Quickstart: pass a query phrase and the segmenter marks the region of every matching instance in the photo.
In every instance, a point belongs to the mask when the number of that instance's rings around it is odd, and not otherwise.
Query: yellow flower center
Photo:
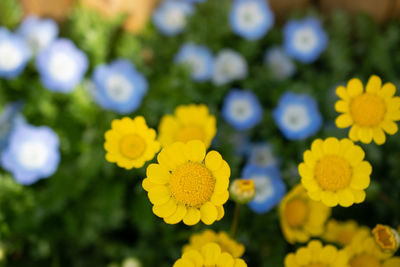
[[[285,216],[288,223],[291,227],[299,227],[303,225],[306,221],[308,217],[309,212],[309,208],[305,200],[297,198],[298,199],[293,199],[288,202],[286,206],[285,212]]]
[[[347,187],[350,183],[352,176],[352,170],[350,164],[343,158],[338,156],[332,155],[327,155],[320,159],[317,163],[315,167],[315,176],[318,183],[322,189],[330,191],[335,191],[343,189]]]
[[[237,183],[238,187],[241,192],[245,192],[249,191],[253,192],[255,190],[255,186],[254,181],[250,179],[246,180],[245,179],[241,179],[237,181]]]
[[[382,249],[386,250],[396,250],[398,246],[395,235],[392,231],[390,227],[382,225],[377,225],[373,230],[372,232],[374,236],[376,242]]]
[[[308,265],[306,266],[308,267],[329,267],[325,264],[321,263],[312,263]]]
[[[366,93],[356,97],[351,103],[350,108],[351,114],[355,123],[361,126],[368,127],[373,127],[379,125],[383,120],[386,110],[385,104],[383,100],[379,96]]]
[[[170,183],[170,189],[172,194],[178,203],[193,207],[197,207],[206,202],[209,201],[213,193],[216,181],[211,172],[201,163],[188,162],[175,169],[172,173]]]
[[[364,254],[357,255],[352,258],[349,262],[350,266],[353,267],[380,267],[382,266],[378,258],[372,255],[364,253]]]
[[[124,156],[130,159],[136,159],[140,157],[144,152],[146,148],[146,144],[144,139],[141,137],[135,134],[128,134],[130,135],[123,136],[120,141],[120,153]]]
[[[205,135],[203,130],[200,126],[194,125],[188,125],[179,130],[177,134],[176,135],[176,141],[181,141],[179,142],[187,143],[188,141],[195,140],[205,141]]]

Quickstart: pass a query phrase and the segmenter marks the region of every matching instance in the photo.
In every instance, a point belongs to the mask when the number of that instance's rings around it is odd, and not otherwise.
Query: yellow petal
[[[310,262],[312,258],[312,256],[309,250],[303,247],[301,247],[296,251],[295,255],[297,263],[301,266],[304,265],[308,265]]]
[[[328,246],[323,247],[320,253],[319,257],[322,262],[325,262],[332,263],[336,260],[337,254],[337,250],[334,246],[330,245],[326,245]]]
[[[333,207],[337,205],[339,201],[338,198],[337,194],[330,191],[323,191],[321,194],[321,200],[325,205],[329,207]]]
[[[192,140],[188,142],[187,142],[184,149],[185,154],[188,160],[195,162],[202,162],[205,156],[206,150],[205,146],[203,142],[199,140]]]
[[[313,167],[315,165],[316,161],[316,159],[310,150],[306,150],[303,155],[304,161],[308,166]]]
[[[396,88],[394,84],[392,83],[385,83],[382,88],[378,94],[380,96],[385,98],[389,98],[393,97],[396,91]]]
[[[355,146],[351,147],[345,152],[344,157],[349,161],[352,166],[356,166],[358,164],[364,159],[365,153],[362,149],[361,147],[354,145]]]
[[[352,205],[354,202],[354,196],[350,190],[345,190],[347,189],[339,191],[337,193],[340,206],[344,207],[348,207]]]
[[[151,182],[150,179],[146,178],[142,181],[142,186],[144,190],[148,192],[152,187],[157,186],[157,185]]]
[[[373,136],[373,129],[371,128],[362,128],[359,132],[359,137],[361,142],[367,144],[371,143]]]
[[[335,103],[335,110],[338,112],[342,112],[342,113],[350,111],[349,110],[349,103],[345,101],[341,100],[340,100]]]
[[[387,260],[383,263],[383,267],[399,267],[400,265],[400,257],[393,257]]]
[[[318,191],[307,191],[308,196],[309,194],[310,199],[314,200],[315,201],[319,201],[321,200],[321,196],[322,192],[321,190],[316,190]]]
[[[354,97],[360,95],[363,91],[363,85],[361,81],[357,78],[350,79],[347,85],[347,92],[350,97]]]
[[[171,216],[167,217],[164,218],[164,221],[168,224],[176,224],[182,220],[185,216],[187,212],[187,211],[186,207],[182,205],[178,205],[176,211]]]
[[[227,252],[223,252],[219,257],[216,265],[215,266],[227,267],[231,267],[234,266],[234,260],[232,256],[228,253]]]
[[[212,171],[217,170],[221,167],[222,162],[222,158],[220,154],[216,151],[210,151],[207,155],[205,159],[205,163],[206,167]]]
[[[206,203],[202,205],[200,209],[201,217],[202,222],[206,224],[206,225],[210,225],[214,222],[215,222],[218,216],[218,212],[216,207],[210,202],[206,202]]]
[[[248,266],[243,259],[235,259],[235,262],[233,267],[246,267]]]
[[[218,193],[214,192],[210,200],[213,204],[217,206],[222,205],[229,199],[229,191],[227,190],[221,193]]]
[[[194,263],[185,259],[179,259],[174,263],[173,267],[197,267]]]
[[[374,75],[372,75],[369,79],[369,80],[366,86],[366,92],[371,93],[376,93],[380,90],[382,86],[382,82],[380,78],[378,76]]]
[[[353,189],[351,190],[354,196],[354,199],[355,203],[360,203],[364,201],[366,196],[366,195],[365,191],[361,190],[357,190]]]
[[[359,133],[360,127],[356,125],[353,125],[350,129],[349,134],[349,138],[353,141],[359,141]]]
[[[154,214],[162,218],[171,216],[175,212],[177,208],[177,204],[174,198],[170,198],[166,203],[159,205],[154,205],[152,209]]]
[[[313,177],[314,174],[313,173],[312,169],[304,163],[300,163],[298,167],[298,170],[301,177],[305,177],[309,178]]]
[[[190,225],[189,226],[197,224],[200,220],[200,211],[196,208],[188,208],[185,217],[184,216],[183,221],[186,225]]]
[[[339,155],[344,155],[346,151],[354,145],[354,143],[350,140],[346,138],[340,140],[339,149]]]
[[[337,127],[340,128],[346,128],[352,125],[353,123],[353,121],[350,115],[346,113],[347,114],[343,114],[337,117],[335,121]]]
[[[324,141],[321,139],[318,139],[314,140],[311,146],[311,151],[315,158],[321,158],[323,155],[323,145]]]
[[[338,96],[343,99],[345,100],[349,98],[349,96],[345,87],[343,86],[339,86],[336,88],[336,92],[337,96]]]
[[[383,131],[383,130],[379,128],[375,128],[373,131],[373,138],[374,142],[378,145],[380,145],[384,144],[386,140],[386,136]]]
[[[370,182],[370,178],[368,175],[362,174],[355,174],[352,179],[350,186],[355,189],[361,190],[366,188],[369,186]]]
[[[169,188],[161,185],[162,186],[158,186],[152,187],[148,193],[148,196],[151,203],[156,205],[160,205],[166,203],[171,197],[171,193]]]
[[[221,220],[224,216],[225,212],[223,207],[222,205],[220,206],[216,206],[218,214],[217,217],[217,221]]]
[[[202,256],[199,251],[195,250],[192,250],[185,252],[181,258],[189,261],[193,263],[194,263],[195,266],[203,266],[204,261]]]
[[[330,137],[326,139],[323,144],[323,149],[326,155],[327,154],[338,154],[339,150],[339,143],[338,139],[333,137]]]
[[[397,124],[392,121],[385,121],[382,123],[382,127],[384,131],[390,135],[391,135],[395,134],[398,130],[398,128]]]
[[[221,248],[215,243],[209,243],[202,247],[201,252],[204,258],[204,266],[215,266],[218,259],[221,253]]]
[[[316,191],[320,189],[319,185],[317,183],[314,179],[308,179],[302,178],[301,181],[302,185],[309,191]]]
[[[146,173],[147,177],[152,183],[156,184],[160,184],[160,185],[168,183],[170,179],[170,172],[163,166],[159,164],[150,164],[147,168]]]
[[[353,171],[355,175],[360,174],[369,176],[372,172],[372,167],[370,163],[366,161],[362,161],[357,165],[355,166]]]

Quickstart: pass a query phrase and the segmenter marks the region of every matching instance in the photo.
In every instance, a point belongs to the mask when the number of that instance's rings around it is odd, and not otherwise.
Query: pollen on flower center
[[[355,123],[361,125],[359,126],[371,127],[379,125],[383,120],[386,110],[385,104],[383,100],[379,96],[366,93],[357,97],[351,102],[350,109],[351,114]]]
[[[179,141],[185,143],[191,140],[197,140],[204,141],[205,139],[205,134],[203,130],[200,126],[194,125],[191,125],[187,126],[178,131],[178,132],[176,135],[176,141]]]
[[[176,169],[172,173],[170,183],[170,189],[173,196],[177,202],[191,207],[196,207],[210,200],[213,193],[216,181],[211,172],[201,163],[187,162]]]
[[[353,267],[380,267],[382,266],[378,258],[372,255],[363,253],[365,254],[355,255],[349,262],[350,266]]]
[[[146,148],[146,144],[144,139],[141,137],[135,134],[130,134],[125,136],[124,135],[121,139],[120,144],[120,153],[124,156],[130,159],[135,159],[141,156],[144,152]]]
[[[327,267],[327,265],[322,263],[312,263],[308,265],[306,266],[308,267]]]
[[[330,191],[335,191],[340,190],[346,188],[350,184],[352,176],[352,172],[350,164],[343,158],[333,155],[327,155],[318,161],[315,167],[315,174],[316,180],[322,189]]]
[[[306,221],[308,217],[309,211],[309,209],[307,205],[303,199],[297,198],[288,202],[285,211],[285,216],[289,225],[292,227],[299,227],[303,225]]]

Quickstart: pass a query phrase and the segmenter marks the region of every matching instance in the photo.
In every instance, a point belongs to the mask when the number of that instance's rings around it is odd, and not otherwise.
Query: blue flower
[[[148,84],[144,76],[136,70],[132,63],[127,60],[118,59],[107,65],[100,65],[96,67],[92,76],[95,87],[94,96],[97,103],[106,110],[112,110],[122,114],[130,113],[136,110],[140,107],[142,100],[148,89]]]
[[[233,32],[246,39],[251,40],[256,40],[262,38],[269,30],[273,25],[274,20],[274,16],[271,10],[268,5],[267,1],[263,0],[235,0],[232,6],[230,13],[230,24]]]
[[[215,85],[222,85],[226,84],[235,80],[239,80],[243,79],[247,77],[248,69],[247,63],[243,56],[231,49],[223,49],[218,53],[214,62],[214,71],[213,75],[212,80]]]
[[[179,51],[174,60],[178,63],[182,63],[187,64],[191,71],[192,77],[195,81],[204,81],[210,79],[213,73],[213,65],[214,61],[213,56],[209,49],[207,47],[188,43],[181,46]]]
[[[265,213],[269,211],[279,203],[284,196],[286,192],[286,187],[284,183],[281,178],[280,170],[275,166],[271,166],[262,168],[255,165],[247,164],[242,171],[242,179],[253,179],[255,186],[256,193],[254,199],[247,204],[254,212],[259,213]]]
[[[222,109],[222,114],[223,118],[237,130],[245,130],[249,129],[253,127],[261,121],[263,112],[262,107],[256,95],[249,91],[245,91],[236,89],[232,89],[225,98]]]
[[[72,91],[82,80],[88,67],[88,60],[85,54],[75,46],[73,42],[67,39],[58,39],[52,43],[45,49],[40,52],[39,53],[36,60],[36,66],[40,74],[43,85],[48,89],[52,91],[67,93]]]
[[[34,53],[36,53],[44,49],[54,41],[57,37],[59,31],[58,26],[56,22],[50,19],[41,19],[35,16],[27,16],[18,28],[17,33],[23,37],[29,45]]]
[[[284,28],[284,47],[287,54],[300,61],[304,63],[310,63],[318,59],[320,55],[326,48],[328,44],[328,37],[321,25],[320,21],[315,18],[308,18],[298,21],[292,20],[287,23]]]
[[[253,165],[260,167],[277,166],[278,162],[274,155],[270,144],[264,142],[262,143],[255,143],[250,145],[249,158],[248,164]]]
[[[47,178],[56,172],[60,160],[59,143],[58,135],[50,128],[45,126],[37,127],[23,123],[15,127],[11,133],[8,145],[1,154],[1,166],[12,173],[16,181],[21,184],[28,185],[32,184],[41,178]]]
[[[16,34],[10,33],[6,28],[0,27],[0,78],[12,79],[16,77],[21,74],[25,67],[31,56],[31,52],[28,45],[23,38]]]
[[[182,32],[186,26],[187,20],[187,16],[193,13],[193,7],[191,3],[175,0],[167,1],[162,2],[153,15],[153,22],[159,31],[165,35],[169,36],[173,36],[178,34]]]
[[[0,151],[6,146],[9,138],[9,136],[12,130],[15,126],[18,121],[18,118],[21,110],[23,106],[22,102],[13,102],[8,104],[4,107],[3,111],[0,115]]]
[[[278,47],[274,47],[265,52],[265,63],[275,79],[280,80],[282,80],[290,77],[294,74],[296,70],[295,65],[291,58],[289,58],[287,54],[284,52],[282,48]]]
[[[322,117],[319,111],[317,103],[311,96],[304,94],[296,94],[288,92],[281,96],[278,106],[273,112],[274,119],[278,127],[286,138],[292,140],[301,140],[313,135],[319,130],[322,124]]]

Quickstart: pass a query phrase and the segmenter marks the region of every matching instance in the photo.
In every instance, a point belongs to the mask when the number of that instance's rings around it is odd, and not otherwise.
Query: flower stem
[[[234,237],[237,231],[239,220],[240,208],[240,204],[236,202],[234,212],[233,219],[231,227],[230,232],[231,237]]]

